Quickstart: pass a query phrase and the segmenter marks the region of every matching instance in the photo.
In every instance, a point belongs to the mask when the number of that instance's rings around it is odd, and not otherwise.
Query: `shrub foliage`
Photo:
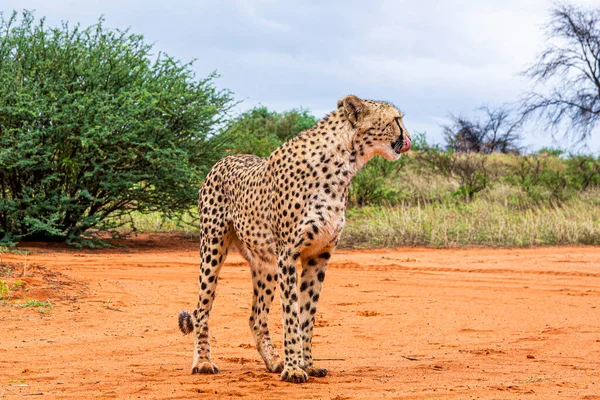
[[[258,106],[242,114],[228,122],[220,135],[223,141],[227,143],[228,151],[235,154],[252,154],[265,157],[283,143],[316,124],[317,118],[310,114],[308,110],[302,109],[294,109],[280,113],[268,110],[265,106]]]
[[[232,104],[231,93],[214,87],[215,74],[197,80],[189,64],[184,64],[164,54],[151,54],[152,46],[145,43],[143,37],[129,32],[104,29],[102,20],[88,28],[70,27],[65,23],[56,28],[46,28],[43,19],[36,21],[31,11],[20,16],[14,13],[8,18],[0,16],[0,242],[8,243],[26,239],[53,240],[92,244],[87,238],[95,231],[114,232],[132,211],[148,212],[158,210],[166,214],[176,214],[188,209],[196,200],[198,186],[203,174],[220,154],[209,139]]]

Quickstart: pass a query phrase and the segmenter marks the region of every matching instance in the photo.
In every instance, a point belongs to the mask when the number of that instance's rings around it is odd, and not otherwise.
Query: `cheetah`
[[[316,311],[329,260],[338,242],[344,223],[350,181],[360,168],[377,154],[389,160],[396,160],[411,147],[411,138],[402,121],[403,116],[397,108],[388,102],[363,100],[351,94],[338,101],[337,108],[314,126],[281,145],[267,159],[245,154],[225,157],[213,166],[200,190],[198,206],[201,228],[199,295],[197,307],[192,314],[182,310],[179,315],[179,327],[184,334],[194,333],[194,357],[191,374],[213,374],[219,371],[211,358],[208,322],[221,267],[231,246],[235,245],[250,266],[254,290],[249,323],[257,349],[269,371],[281,374],[281,380],[298,383],[306,382],[309,376],[324,377],[328,371],[313,364],[312,342]],[[280,357],[271,341],[267,319],[278,285],[282,310],[284,359]],[[303,266],[299,278],[297,272],[298,261]]]

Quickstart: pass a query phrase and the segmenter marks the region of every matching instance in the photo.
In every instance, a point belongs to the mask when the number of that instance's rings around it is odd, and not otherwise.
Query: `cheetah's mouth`
[[[411,146],[411,140],[408,136],[404,135],[400,135],[400,137],[394,142],[391,145],[394,150],[397,154],[400,154],[409,151]]]

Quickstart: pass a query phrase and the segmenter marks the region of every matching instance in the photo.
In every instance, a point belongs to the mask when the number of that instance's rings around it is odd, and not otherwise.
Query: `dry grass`
[[[491,246],[514,247],[541,245],[559,245],[600,244],[600,206],[583,200],[574,200],[560,208],[511,209],[501,204],[483,199],[478,199],[471,203],[458,206],[454,204],[431,204],[412,206],[402,205],[391,208],[384,207],[356,209],[349,212],[348,220],[339,246],[349,248],[413,246],[455,247],[460,246]]]
[[[350,209],[347,213],[347,220],[340,244],[340,248],[352,248],[414,246],[452,247],[469,246],[517,247],[540,245],[557,245],[600,244],[600,193],[591,193],[569,201],[561,207],[538,207],[528,208],[514,207],[507,203],[506,194],[513,195],[511,188],[501,186],[467,204],[448,203],[402,204],[391,207],[369,207]],[[180,233],[187,236],[196,236],[198,231],[197,225],[178,225],[175,220],[162,220],[159,214],[135,215],[135,221],[139,231]]]
[[[137,232],[144,233],[154,232],[175,233],[179,233],[185,235],[195,235],[199,231],[198,227],[199,225],[197,216],[197,212],[193,211],[188,215],[184,215],[181,221],[175,218],[164,218],[161,214],[157,212],[146,214],[142,214],[138,212],[133,212],[131,216],[133,220]],[[127,225],[121,229],[125,232],[131,231],[131,225]]]

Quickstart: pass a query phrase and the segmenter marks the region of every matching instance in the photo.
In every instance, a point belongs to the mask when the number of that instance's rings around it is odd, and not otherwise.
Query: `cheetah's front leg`
[[[298,302],[297,287],[296,259],[290,255],[294,253],[289,250],[284,250],[280,252],[278,263],[278,270],[280,286],[280,296],[282,308],[282,314],[284,334],[284,367],[281,376],[281,380],[297,383],[303,383],[307,381],[308,377],[306,372],[301,368],[303,364],[302,345],[302,340],[299,333]]]
[[[317,306],[325,275],[329,258],[333,249],[325,249],[317,256],[301,260],[303,265],[301,278],[300,295],[300,314],[301,332],[303,344],[303,355],[304,361],[303,368],[310,376],[325,377],[328,372],[326,368],[318,368],[313,365],[312,350],[312,343],[313,331]]]

